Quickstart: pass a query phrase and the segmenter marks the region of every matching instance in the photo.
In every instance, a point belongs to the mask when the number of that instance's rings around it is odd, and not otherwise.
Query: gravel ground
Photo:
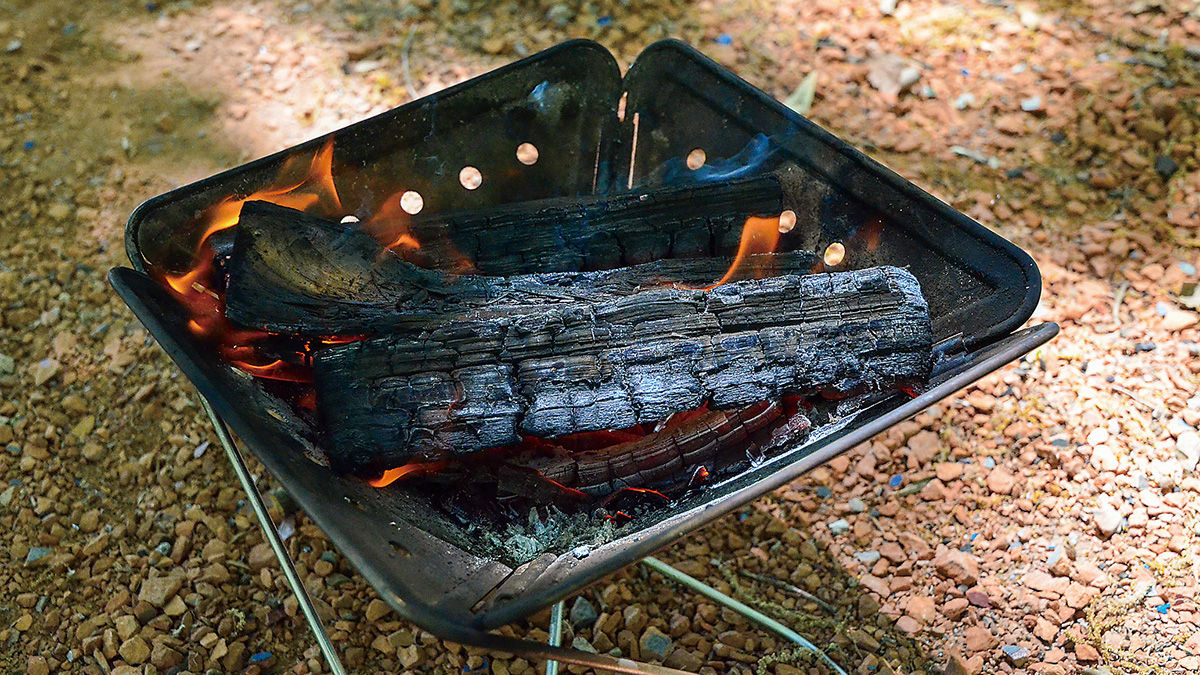
[[[10,2],[0,4],[0,311],[0,529],[0,668],[29,673],[321,672],[312,643],[188,385],[104,283],[105,270],[124,261],[122,223],[137,202],[180,184],[346,124],[571,37],[593,37],[613,49],[626,66],[647,43],[666,35],[684,38],[772,94],[785,99],[815,72],[811,117],[952,204],[1034,252],[1046,278],[1036,320],[1061,321],[1064,334],[1034,355],[664,551],[662,558],[785,619],[854,673],[1167,673],[1200,671],[1197,541],[1200,340],[1193,289],[1200,263],[1199,12],[1192,2],[1098,3],[903,0],[850,5],[836,2],[435,2]],[[573,598],[567,640],[699,672],[828,672],[738,618],[635,566]],[[288,542],[350,668],[362,672],[533,673],[534,664],[448,645],[397,619],[303,515],[275,509],[296,526]],[[817,593],[833,611],[748,578],[726,574],[731,568],[766,575]],[[545,640],[546,614],[505,631]]]

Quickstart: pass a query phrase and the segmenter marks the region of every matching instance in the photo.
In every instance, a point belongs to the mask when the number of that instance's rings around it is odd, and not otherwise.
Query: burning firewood
[[[478,274],[498,276],[544,272],[609,269],[667,258],[707,257],[732,254],[738,245],[742,226],[748,216],[776,216],[784,209],[781,184],[773,175],[759,175],[737,180],[661,187],[618,194],[565,197],[417,216],[406,225],[410,236],[420,247],[397,247],[405,258],[425,268],[451,268],[465,258]]]
[[[693,475],[697,470],[706,471],[718,453],[733,448],[751,449],[762,452],[802,439],[812,426],[803,414],[795,413],[779,423],[784,411],[779,403],[771,401],[758,403],[736,410],[701,411],[676,425],[671,419],[661,430],[638,439],[590,451],[572,452],[556,447],[539,454],[527,453],[512,460],[511,464],[535,470],[546,479],[593,496],[605,496],[623,488],[643,488]]]
[[[599,301],[633,293],[644,288],[669,284],[700,287],[714,283],[732,264],[732,258],[667,259],[611,270],[588,272],[557,272],[499,277],[453,274],[420,268],[380,245],[356,224],[342,224],[263,201],[244,204],[227,266],[226,317],[240,325],[307,338],[334,335],[370,335],[443,321],[447,315],[484,307],[533,314],[545,305],[574,301]],[[743,278],[805,272],[811,269],[816,257],[807,251],[749,257],[738,268]]]
[[[736,408],[786,395],[847,394],[923,382],[930,373],[932,336],[927,306],[913,275],[899,269],[885,267],[833,274],[793,275],[728,283],[709,290],[657,288],[601,301],[571,301],[530,313],[483,312],[448,318],[438,326],[399,329],[391,335],[319,351],[313,361],[319,413],[329,437],[332,460],[341,468],[356,470],[469,452],[516,443],[522,435],[548,437],[655,422],[708,403],[712,408]]]

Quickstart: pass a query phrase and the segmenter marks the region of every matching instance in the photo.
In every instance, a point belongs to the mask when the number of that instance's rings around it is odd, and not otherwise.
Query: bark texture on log
[[[307,338],[336,335],[372,335],[440,323],[447,315],[485,308],[492,312],[537,313],[550,305],[584,301],[596,302],[663,285],[705,286],[717,281],[733,263],[733,258],[667,259],[611,270],[587,272],[556,272],[500,277],[452,274],[416,267],[382,246],[353,224],[343,224],[258,200],[243,205],[227,269],[226,316],[240,325]],[[813,253],[801,252],[749,257],[740,267],[740,279],[808,272],[816,261]]]
[[[927,306],[914,277],[901,269],[884,267],[858,271],[734,282],[706,291],[660,288],[602,302],[567,303],[532,314],[472,317],[325,350],[316,354],[314,372],[321,416],[331,441],[332,459],[344,468],[359,469],[512,444],[523,435],[551,437],[585,431],[624,428],[702,406],[731,409],[786,395],[843,394],[901,386],[926,380],[930,370],[932,338]]]
[[[405,250],[403,256],[422,267],[449,269],[466,259],[478,274],[502,276],[540,272],[599,270],[634,265],[664,258],[731,256],[737,249],[742,227],[748,216],[778,216],[783,208],[783,191],[776,176],[760,175],[737,180],[643,189],[627,193],[560,198],[413,217],[408,231],[420,244],[419,250]]]
[[[805,415],[797,413],[784,420],[779,419],[784,414],[780,403],[768,400],[735,410],[705,411],[677,425],[668,424],[664,429],[639,439],[593,451],[571,452],[558,448],[545,453],[516,458],[509,463],[537,471],[550,480],[594,496],[605,496],[623,488],[651,487],[666,482],[686,481],[699,466],[708,466],[720,452],[734,448],[745,448],[747,440],[758,440],[754,450],[764,452],[802,439],[812,427]],[[755,436],[774,423],[774,428],[766,438],[759,439]]]

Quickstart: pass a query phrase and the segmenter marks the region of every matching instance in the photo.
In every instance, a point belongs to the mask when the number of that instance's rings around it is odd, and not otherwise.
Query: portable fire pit
[[[834,457],[1050,340],[1059,328],[1049,323],[1018,330],[1037,306],[1041,278],[1030,256],[677,41],[648,47],[623,78],[613,56],[593,42],[575,40],[339,131],[149,200],[136,210],[126,228],[131,268],[110,271],[112,285],[200,392],[260,519],[261,501],[225,429],[226,423],[398,614],[450,641],[629,670],[603,657],[501,638],[485,632],[530,615]],[[305,594],[268,520],[265,531],[299,597]],[[533,458],[513,469],[500,445]],[[781,370],[774,350],[785,343],[792,360]],[[319,621],[307,616],[327,649]]]

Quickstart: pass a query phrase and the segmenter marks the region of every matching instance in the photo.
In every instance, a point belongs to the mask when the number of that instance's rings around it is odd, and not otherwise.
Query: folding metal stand
[[[1044,344],[1058,332],[1054,323],[1017,329],[1031,317],[1042,287],[1036,264],[1026,253],[923,191],[682,43],[664,40],[647,49],[623,75],[615,58],[596,42],[572,41],[395,110],[153,198],[134,211],[125,230],[131,268],[110,269],[109,282],[184,374],[208,398],[205,407],[333,673],[344,672],[266,511],[225,423],[297,500],[386,601],[442,639],[481,648],[629,673],[678,671],[486,633],[544,608],[814,468]],[[246,379],[188,329],[191,312],[152,275],[181,272],[189,266],[203,237],[194,215],[230,197],[246,197],[275,184],[290,161],[313,156],[328,142],[336,143],[336,163],[357,173],[337,186],[345,203],[365,204],[395,189],[395,175],[423,196],[428,213],[467,206],[459,183],[442,175],[442,162],[469,162],[490,178],[471,194],[471,207],[646,187],[669,181],[691,151],[701,147],[711,159],[705,181],[727,170],[786,174],[788,207],[803,208],[804,221],[785,250],[820,251],[834,243],[851,245],[845,270],[882,265],[910,268],[919,278],[947,370],[914,398],[889,397],[861,409],[818,440],[751,467],[700,495],[678,500],[626,536],[579,556],[566,552],[522,572],[448,541],[466,541],[469,534],[408,489],[374,490],[359,480],[332,474],[304,458],[306,424],[271,407],[282,403]],[[514,164],[513,147],[522,140],[545,150],[535,165]],[[629,124],[616,114],[620,100],[632,114]],[[670,576],[706,594],[694,579]],[[435,519],[438,531],[413,525]]]
[[[346,675],[346,671],[329,637],[304,584],[298,574],[244,460],[225,423],[204,396],[200,395],[201,404],[211,420],[219,441],[256,517],[258,524],[278,561],[290,588],[296,599],[331,673],[335,675]],[[560,646],[564,604],[561,600],[552,607],[548,644],[496,635],[479,631],[466,631],[458,642],[494,651],[501,651],[546,660],[546,675],[557,675],[559,661],[603,670],[640,675],[687,675],[684,671],[598,654],[593,654]],[[836,672],[845,675],[843,670],[811,642],[773,619],[652,557],[647,557],[640,562],[671,580],[681,584],[729,608],[786,639],[816,654]]]

